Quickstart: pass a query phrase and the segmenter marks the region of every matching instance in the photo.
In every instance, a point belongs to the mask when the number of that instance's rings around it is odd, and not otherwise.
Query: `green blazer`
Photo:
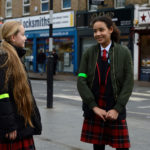
[[[126,105],[132,92],[133,87],[134,83],[133,74],[133,66],[131,54],[129,49],[128,48],[117,43],[112,43],[111,47],[109,51],[110,67],[111,78],[114,96],[114,97],[116,101],[116,105],[113,107],[119,112],[121,112]],[[84,103],[86,103],[91,110],[94,106],[97,106],[94,96],[91,90],[95,74],[96,64],[98,58],[98,54],[100,50],[100,45],[98,44],[91,47],[85,51],[82,57],[80,65],[77,83],[77,87],[80,95]]]

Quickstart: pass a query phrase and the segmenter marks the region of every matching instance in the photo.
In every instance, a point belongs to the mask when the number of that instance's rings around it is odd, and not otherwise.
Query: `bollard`
[[[53,108],[53,55],[50,53],[47,59],[48,59],[47,64],[47,108]]]

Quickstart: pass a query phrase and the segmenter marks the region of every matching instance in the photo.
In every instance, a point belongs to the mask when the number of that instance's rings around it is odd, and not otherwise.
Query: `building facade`
[[[42,50],[47,56],[49,51],[49,25],[50,21],[49,8],[49,0],[1,0],[2,4],[2,15],[6,21],[14,20],[21,21],[25,28],[26,32],[27,39],[26,44],[26,48],[27,52],[25,58],[25,62],[26,66],[29,71],[38,72],[37,55]],[[86,0],[53,0],[53,48],[56,49],[59,58],[58,61],[57,72],[70,72],[75,74],[77,71],[77,34],[75,20],[75,15],[77,10],[83,10],[87,9]],[[45,72],[46,70],[46,62],[45,64]]]
[[[150,5],[146,4],[144,5],[135,5],[135,14],[134,27],[133,31],[134,35],[134,76],[135,80],[150,81]]]
[[[88,47],[96,43],[93,37],[93,33],[91,28],[89,25],[90,21],[97,15],[106,15],[111,17],[121,31],[121,43],[129,47],[131,51],[133,57],[134,67],[134,80],[143,80],[150,81],[149,56],[149,51],[148,53],[149,45],[149,16],[150,0],[83,0],[53,0],[53,11],[54,9],[53,18],[53,48],[55,48],[59,57],[57,69],[58,72],[69,72],[77,74],[82,54],[84,50]],[[41,49],[47,54],[49,47],[49,24],[50,20],[49,13],[49,0],[0,0],[0,15],[5,21],[14,20],[18,20],[22,22],[26,30],[27,41],[26,44],[27,53],[25,58],[25,62],[27,67],[29,71],[38,72],[37,55]],[[93,4],[97,1],[102,1],[98,4]]]
[[[0,1],[0,27],[1,27],[3,19],[2,14],[2,9],[1,0]]]
[[[81,11],[77,12],[77,22],[78,44],[78,65],[80,64],[80,60],[83,52],[85,50],[90,46],[96,43],[93,37],[93,33],[91,28],[90,28],[89,24],[93,17],[98,16],[106,15],[111,17],[112,19],[116,24],[120,30],[121,32],[121,38],[120,43],[126,45],[131,51],[133,59],[134,67],[134,78],[135,80],[150,81],[150,65],[149,49],[150,49],[149,45],[150,39],[149,37],[150,33],[149,31],[150,27],[149,28],[150,13],[149,9],[150,5],[150,0],[140,0],[142,1],[134,0],[113,0],[115,1],[109,0],[104,0],[102,4],[100,5],[90,5],[88,6],[89,10],[87,11]]]

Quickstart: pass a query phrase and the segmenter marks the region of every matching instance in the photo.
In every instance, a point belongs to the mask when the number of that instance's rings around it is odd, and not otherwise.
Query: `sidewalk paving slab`
[[[67,101],[63,101],[55,99],[54,100],[54,104],[52,109],[47,109],[46,106],[46,102],[38,99],[37,103],[41,114],[43,129],[42,135],[34,137],[35,141],[36,149],[39,150],[92,150],[92,144],[90,144],[84,143],[80,141],[80,137],[83,119],[82,114],[82,109],[76,104],[67,103]],[[145,120],[141,120],[136,118],[134,118],[128,115],[127,120],[129,127],[129,131],[131,142],[131,146],[132,146],[131,150],[148,150],[149,148],[150,129],[149,127],[150,121],[149,119]],[[112,150],[113,148],[106,146],[106,150]]]

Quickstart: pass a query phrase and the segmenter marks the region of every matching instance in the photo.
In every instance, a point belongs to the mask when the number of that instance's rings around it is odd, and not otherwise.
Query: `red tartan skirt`
[[[31,137],[29,138],[23,139],[18,141],[14,141],[13,143],[13,141],[9,143],[2,143],[0,140],[0,150],[36,150],[35,147],[33,137]]]
[[[101,145],[109,145],[113,147],[114,148],[129,148],[130,146],[130,142],[129,137],[127,124],[126,120],[118,120],[112,121],[108,120],[105,122],[99,117],[96,114],[92,119],[86,118],[84,120],[81,134],[81,138],[80,140],[84,142]],[[106,101],[102,99],[100,99],[98,103],[99,103],[100,108],[104,109],[106,105]]]

